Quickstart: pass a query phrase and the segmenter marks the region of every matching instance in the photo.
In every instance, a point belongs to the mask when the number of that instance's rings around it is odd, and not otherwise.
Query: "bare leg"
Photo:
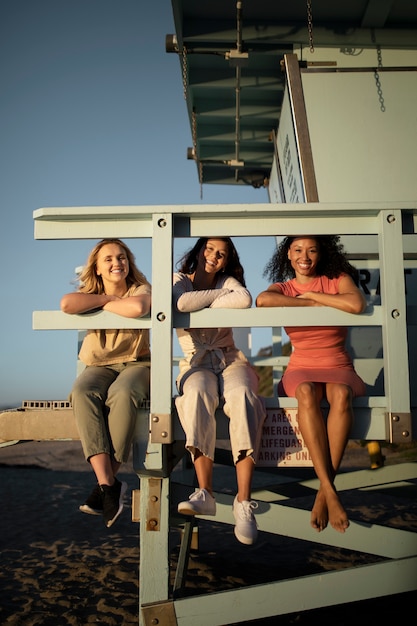
[[[251,500],[251,486],[254,467],[253,458],[246,456],[236,464],[236,469],[238,489],[238,501]],[[198,451],[196,451],[194,462],[199,488],[204,488],[213,496],[212,478],[213,474],[213,462],[210,458],[203,455]]]
[[[239,502],[247,501],[251,501],[251,489],[252,479],[254,468],[254,462],[251,456],[246,456],[238,461],[236,465],[236,470],[238,491],[237,498]]]
[[[103,485],[107,485],[112,486],[114,483],[114,479],[117,472],[121,464],[111,459],[110,455],[106,453],[100,453],[89,458],[90,462],[96,476],[98,484]]]
[[[330,383],[326,385],[326,395],[329,402],[330,408],[327,420],[327,433],[334,480],[341,463],[345,449],[347,444],[353,421],[352,398],[352,394],[350,388],[344,385]],[[344,532],[349,525],[349,523],[346,512],[343,508],[343,512],[340,511],[340,502],[336,508],[334,517],[329,504],[329,517],[331,525],[340,532]]]
[[[311,514],[311,525],[319,532],[325,529],[329,521],[333,528],[343,533],[349,525],[346,513],[338,497],[334,484],[335,469],[333,465],[326,425],[320,407],[320,402],[322,394],[321,387],[311,383],[303,383],[296,389],[296,397],[298,401],[298,419],[300,429],[312,459],[315,470],[320,482],[320,487]],[[341,437],[333,417],[331,429],[336,460],[340,452],[342,437],[346,446],[345,425],[340,426],[343,433]],[[332,388],[329,393],[335,401],[341,395],[337,390]],[[336,402],[337,407],[333,407],[333,414],[336,415],[341,406],[340,402]],[[338,387],[349,391],[347,387],[338,385],[332,385],[333,388]]]
[[[344,385],[332,384],[326,384],[326,394],[330,405],[330,409],[327,421],[327,432],[333,469],[336,474],[340,466],[352,426],[353,421],[352,396],[350,388]]]
[[[213,494],[212,480],[213,474],[213,460],[206,456],[202,455],[200,451],[196,450],[194,460],[194,465],[197,477],[198,483],[200,489],[206,489],[212,496]]]

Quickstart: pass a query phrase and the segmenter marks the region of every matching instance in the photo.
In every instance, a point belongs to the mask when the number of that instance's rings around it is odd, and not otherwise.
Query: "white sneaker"
[[[198,489],[190,495],[188,501],[183,501],[178,504],[178,512],[185,515],[216,515],[216,502],[214,497],[205,489]]]
[[[233,505],[233,512],[236,524],[234,530],[236,538],[242,543],[248,545],[252,545],[256,541],[258,533],[256,520],[252,510],[258,509],[258,504],[253,501],[247,501],[239,502],[236,495]]]

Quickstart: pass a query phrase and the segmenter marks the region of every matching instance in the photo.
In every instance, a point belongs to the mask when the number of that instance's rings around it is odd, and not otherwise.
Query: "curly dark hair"
[[[340,242],[340,236],[336,235],[318,235],[312,236],[306,235],[306,237],[316,240],[320,257],[317,266],[317,275],[335,279],[343,273],[350,275],[358,285],[358,272],[354,266],[348,261],[344,246]],[[294,240],[300,238],[300,236],[287,236],[280,243],[271,259],[266,266],[263,275],[273,282],[282,282],[295,277],[295,273],[288,258],[288,251],[291,245]]]
[[[187,274],[192,274],[196,270],[198,263],[198,259],[201,249],[206,246],[209,239],[218,239],[226,243],[228,248],[227,263],[224,269],[224,273],[235,278],[245,287],[244,270],[240,262],[239,256],[235,247],[232,241],[229,237],[214,237],[200,237],[194,246],[180,258],[176,264],[178,271]]]

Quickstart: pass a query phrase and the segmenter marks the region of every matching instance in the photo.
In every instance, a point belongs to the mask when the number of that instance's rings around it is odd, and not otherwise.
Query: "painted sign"
[[[295,408],[286,409],[280,408],[275,409],[267,408],[267,415],[263,428],[259,457],[257,463],[258,467],[269,467],[273,466],[280,467],[312,467],[312,462],[309,453],[306,447],[298,426],[297,417],[298,410]]]
[[[288,91],[287,87],[284,93],[276,146],[281,174],[284,193],[286,203],[301,203],[305,201],[303,189],[303,184],[293,120]]]

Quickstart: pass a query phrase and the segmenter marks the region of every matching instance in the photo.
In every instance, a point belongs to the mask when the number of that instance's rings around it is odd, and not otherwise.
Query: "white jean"
[[[182,377],[179,382],[180,395],[175,400],[180,421],[186,436],[186,448],[191,454],[193,461],[196,449],[214,461],[216,434],[216,425],[215,412],[222,399],[224,412],[229,418],[229,431],[233,460],[235,464],[243,456],[251,456],[256,463],[262,432],[262,425],[266,416],[264,402],[258,395],[258,376],[250,364],[237,360],[218,373],[206,367],[189,369]]]

